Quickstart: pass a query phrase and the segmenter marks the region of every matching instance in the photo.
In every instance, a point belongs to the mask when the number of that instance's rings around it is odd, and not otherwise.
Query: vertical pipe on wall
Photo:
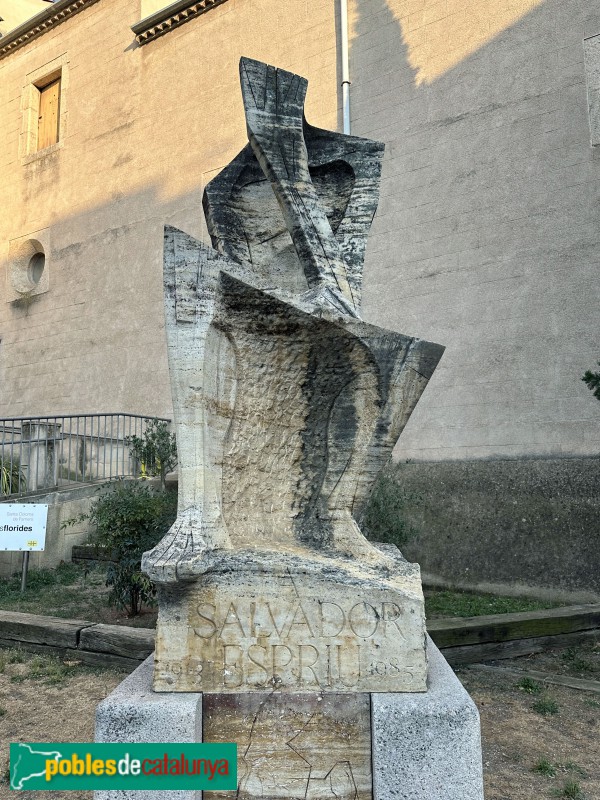
[[[342,105],[343,115],[343,134],[350,134],[351,130],[350,115],[350,88],[349,65],[348,28],[348,0],[340,0],[340,20],[341,42]]]

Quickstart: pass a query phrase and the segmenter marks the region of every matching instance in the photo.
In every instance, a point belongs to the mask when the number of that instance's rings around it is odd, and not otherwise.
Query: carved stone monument
[[[144,557],[143,568],[160,587],[154,687],[158,691],[248,692],[255,691],[424,691],[426,687],[425,627],[419,568],[392,551],[368,543],[357,525],[374,482],[443,352],[443,347],[375,327],[360,320],[361,277],[366,238],[376,208],[383,146],[379,143],[314,129],[303,118],[306,79],[244,58],[240,68],[249,144],[205,189],[204,206],[214,250],[169,227],[165,235],[165,285],[167,332],[180,462],[179,515],[172,529],[157,547]]]
[[[162,733],[179,707],[188,740],[201,735],[205,740],[238,742],[238,798],[413,798],[455,800],[482,800],[477,711],[427,637],[419,565],[408,563],[394,547],[372,544],[359,529],[370,491],[442,355],[443,347],[376,327],[360,319],[362,268],[367,235],[377,206],[383,144],[318,129],[304,120],[305,78],[244,57],[240,72],[249,143],[205,189],[204,207],[212,248],[173,228],[165,228],[164,270],[166,326],[179,456],[178,519],[163,540],[143,557],[143,569],[159,587],[159,612],[151,698],[148,667],[98,709],[98,738],[109,742],[134,725],[136,741]],[[422,746],[413,748],[405,789],[397,786],[398,765],[388,775],[373,747],[410,749],[410,730],[422,731]],[[417,780],[430,752],[434,761]]]

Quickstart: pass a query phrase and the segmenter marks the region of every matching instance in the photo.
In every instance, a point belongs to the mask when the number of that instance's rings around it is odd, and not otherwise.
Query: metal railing
[[[142,437],[147,426],[154,420],[170,423],[168,419],[124,413],[90,414],[0,418],[0,499],[14,498],[42,490],[135,476],[139,475],[139,464],[131,457],[129,441],[132,436]]]

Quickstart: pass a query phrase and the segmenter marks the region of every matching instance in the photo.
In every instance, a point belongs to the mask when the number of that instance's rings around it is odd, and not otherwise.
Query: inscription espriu
[[[197,641],[196,657],[189,660],[185,671],[189,679],[193,675],[196,683],[217,680],[227,689],[293,686],[311,688],[352,688],[358,686],[364,675],[396,675],[402,670],[397,658],[381,659],[384,642],[390,637],[397,641],[404,638],[400,620],[403,612],[395,602],[370,603],[362,601],[345,607],[332,601],[315,601],[304,599],[291,604],[262,600],[230,602],[222,608],[208,602],[197,605],[190,614],[189,625]],[[164,669],[175,666],[163,664]]]

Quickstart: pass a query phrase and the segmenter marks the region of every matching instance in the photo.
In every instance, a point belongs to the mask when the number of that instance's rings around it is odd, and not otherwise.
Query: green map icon
[[[10,785],[12,790],[23,791],[55,790],[63,793],[68,790],[151,790],[166,791],[184,789],[234,790],[237,786],[237,746],[233,743],[111,743],[21,742],[10,744]]]
[[[46,769],[46,761],[50,759],[54,760],[58,760],[62,757],[62,753],[54,750],[47,750],[35,749],[29,744],[20,743],[11,746],[11,766],[10,771],[11,781],[10,783],[11,789],[20,790],[28,788],[26,784],[30,779],[35,778],[44,777]]]

